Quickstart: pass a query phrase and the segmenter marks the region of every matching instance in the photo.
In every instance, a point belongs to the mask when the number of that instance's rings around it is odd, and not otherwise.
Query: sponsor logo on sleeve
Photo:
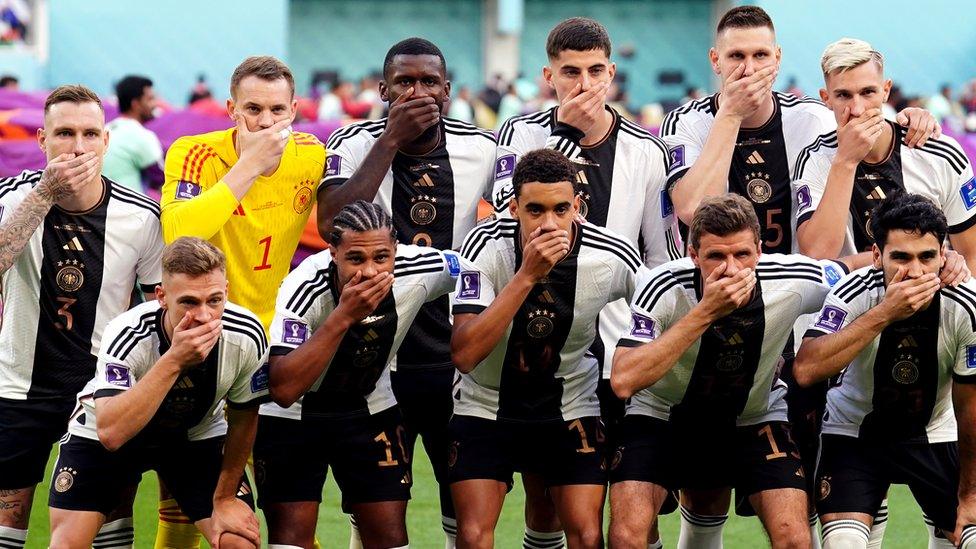
[[[976,176],[961,186],[960,193],[967,210],[970,210],[976,207]]]
[[[674,211],[673,204],[667,191],[668,190],[661,190],[661,198],[662,218],[667,218],[673,215]]]
[[[685,165],[685,145],[678,145],[670,149],[669,154],[670,152],[671,169],[679,168]]]
[[[501,157],[496,160],[495,167],[495,180],[511,176],[513,174],[516,162],[516,156],[513,154],[509,154]]]
[[[326,177],[339,175],[341,168],[342,159],[340,156],[333,154],[328,154],[326,161],[326,169],[325,173]]]
[[[199,195],[201,191],[201,186],[195,183],[183,180],[179,180],[176,192],[176,199],[191,199]]]
[[[820,315],[820,316],[815,325],[818,328],[832,333],[838,331],[842,325],[847,315],[847,312],[832,306],[825,306]]]
[[[480,299],[480,281],[481,273],[468,271],[461,273],[461,287],[457,295],[458,299]]]
[[[808,208],[812,205],[812,199],[810,191],[809,186],[803,185],[797,189],[796,194],[798,209],[801,210]]]
[[[823,267],[824,277],[828,285],[832,287],[843,277],[839,269],[835,266],[831,264],[825,264]]]
[[[461,268],[460,261],[457,255],[453,253],[449,252],[444,252],[444,254],[450,276],[456,278],[460,274]]]
[[[269,384],[269,364],[265,363],[252,375],[250,384],[252,393],[260,393],[268,390]]]
[[[307,340],[308,328],[304,322],[292,319],[283,319],[283,334],[282,339],[285,344],[300,345]]]
[[[129,368],[123,365],[117,364],[107,364],[106,369],[106,381],[111,384],[121,387],[131,387],[131,380]]]
[[[630,332],[632,336],[648,339],[653,339],[654,335],[654,321],[648,317],[638,313],[632,313],[631,332]]]

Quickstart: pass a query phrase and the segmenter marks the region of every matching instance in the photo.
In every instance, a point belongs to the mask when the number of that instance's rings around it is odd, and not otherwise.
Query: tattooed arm
[[[86,153],[76,157],[70,154],[63,154],[51,161],[45,169],[40,181],[11,215],[7,221],[0,226],[0,274],[5,273],[13,264],[52,206],[57,202],[74,192],[97,173],[99,166],[98,157],[93,153]]]

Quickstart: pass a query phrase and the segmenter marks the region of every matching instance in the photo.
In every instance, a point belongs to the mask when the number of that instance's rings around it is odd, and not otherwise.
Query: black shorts
[[[589,484],[603,485],[607,482],[604,447],[605,439],[603,424],[599,417],[585,417],[569,421],[526,423],[491,420],[469,416],[455,415],[450,422],[449,473],[450,482],[478,479],[492,479],[512,485],[514,472],[531,473],[539,475],[547,487],[555,486]]]
[[[373,415],[349,418],[292,420],[270,416],[260,416],[254,451],[254,463],[259,508],[276,503],[299,502],[320,502],[328,468],[331,467],[337,484],[341,491],[343,509],[349,512],[352,504],[409,500],[411,484],[408,462],[410,454],[405,451],[405,432],[399,408],[395,406]]]
[[[823,417],[826,407],[826,396],[828,388],[828,381],[823,381],[808,387],[801,387],[795,380],[793,373],[794,358],[790,358],[785,361],[781,374],[781,379],[787,384],[787,393],[785,398],[788,405],[788,414],[792,435],[799,449],[806,472],[814,472],[819,449],[820,431]],[[814,474],[808,474],[808,488],[809,493],[814,493]]]
[[[786,422],[769,422],[751,426],[735,427],[722,434],[713,433],[706,437],[686,429],[677,430],[670,422],[643,415],[628,415],[623,422],[617,447],[610,465],[610,483],[632,480],[654,483],[669,489],[713,489],[732,486],[739,495],[747,496],[765,490],[785,488],[805,489],[805,473],[795,444],[790,437],[789,426]]]
[[[907,484],[923,512],[939,527],[950,532],[955,529],[959,470],[958,446],[956,442],[936,443],[881,443],[874,441],[866,442],[854,437],[825,434],[822,438],[822,446],[816,475],[818,486],[816,505],[820,517],[832,513],[865,513],[873,516],[886,496],[890,484]]]
[[[123,503],[129,487],[138,484],[144,471],[155,470],[186,516],[193,522],[211,517],[213,496],[219,478],[223,456],[224,436],[197,441],[186,441],[151,447],[126,445],[114,452],[107,451],[98,441],[69,434],[61,444],[58,458],[53,474],[49,495],[49,505],[55,508],[80,511],[95,511],[107,515]],[[239,493],[238,497],[248,501],[249,493]]]
[[[76,399],[32,400],[22,401],[6,399],[0,399],[0,478],[0,489],[11,490],[31,487],[42,481],[52,446],[56,442],[65,434],[70,416],[76,405]]]

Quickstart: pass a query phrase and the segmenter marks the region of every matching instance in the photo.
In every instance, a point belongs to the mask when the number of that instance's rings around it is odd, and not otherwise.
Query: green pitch
[[[421,452],[415,456],[413,498],[408,507],[408,526],[411,546],[420,549],[441,549],[445,540],[440,525],[440,513],[436,486],[426,455]],[[926,547],[927,537],[919,508],[905,486],[895,486],[891,491],[889,501],[890,512],[884,547],[893,549]],[[348,545],[349,524],[346,517],[339,509],[339,491],[330,476],[319,516],[318,537],[324,549],[345,549]],[[136,549],[152,548],[156,526],[157,481],[154,473],[144,475],[135,503]],[[507,499],[496,533],[496,546],[503,549],[520,547],[524,522],[522,512],[524,499],[521,486],[517,484]],[[724,528],[724,542],[727,549],[750,549],[769,545],[756,518],[741,518],[733,515]],[[49,526],[46,502],[48,486],[46,481],[36,492],[27,548],[41,549],[47,547]],[[678,512],[662,518],[661,525],[666,547],[674,547],[678,536],[679,524]],[[56,450],[48,463],[48,480],[56,458]]]

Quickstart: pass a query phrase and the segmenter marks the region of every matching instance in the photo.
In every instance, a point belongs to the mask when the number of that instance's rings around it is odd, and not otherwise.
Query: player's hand
[[[838,144],[837,159],[841,161],[856,165],[864,159],[882,134],[885,122],[880,109],[870,109],[855,118],[850,115],[850,107],[846,107],[837,130]]]
[[[778,72],[778,67],[774,65],[759,70],[748,76],[743,76],[745,65],[741,63],[724,83],[720,97],[720,106],[719,111],[727,113],[741,120],[755,113],[772,91],[772,87]]]
[[[569,232],[561,229],[545,230],[541,226],[530,234],[528,241],[523,251],[523,260],[519,270],[533,282],[537,283],[546,277],[555,265],[568,254],[571,246]]]
[[[100,160],[94,152],[87,152],[77,156],[72,153],[64,153],[50,161],[45,168],[36,191],[47,200],[54,203],[77,192],[87,184],[99,171],[101,164]]]
[[[972,529],[976,529],[976,499],[972,496],[958,498],[957,519],[954,532],[946,532],[949,541],[955,546],[960,546],[962,538],[963,532]]]
[[[394,280],[393,274],[386,272],[379,273],[369,278],[364,278],[361,272],[357,272],[344,287],[340,295],[339,304],[334,313],[348,320],[352,324],[360,322],[367,316],[373,313],[392,287]]]
[[[440,109],[433,97],[414,97],[415,88],[411,87],[401,95],[391,104],[385,130],[383,134],[395,147],[399,148],[411,142],[420,136],[425,131],[439,122],[441,117]]]
[[[219,541],[223,533],[232,533],[245,538],[254,543],[256,547],[261,547],[260,524],[255,514],[245,502],[237,498],[231,498],[215,499],[211,518],[213,531],[210,543],[214,549],[219,549]]]
[[[582,91],[582,85],[578,83],[562,101],[557,110],[557,122],[562,122],[586,133],[598,122],[603,115],[606,98],[610,87],[610,82],[600,82],[593,85],[586,91]]]
[[[216,318],[207,322],[191,328],[194,317],[191,313],[187,312],[174,329],[171,346],[166,353],[184,370],[203,362],[216,344],[222,331],[222,322],[220,318]]]
[[[900,125],[908,128],[905,138],[905,141],[908,146],[914,148],[923,146],[929,138],[939,138],[942,134],[941,126],[934,116],[928,110],[912,107],[904,109],[896,115],[896,122]]]
[[[970,279],[971,274],[964,257],[954,250],[946,250],[946,261],[939,273],[939,279],[942,287],[955,287],[964,282]]]
[[[276,169],[279,164],[291,132],[290,126],[292,121],[287,118],[274,123],[270,127],[252,132],[248,129],[244,116],[239,114],[235,118],[237,129],[237,142],[240,148],[240,162],[252,165],[259,174],[267,173]]]
[[[701,305],[706,313],[713,321],[724,317],[747,303],[751,297],[756,284],[756,276],[754,270],[749,268],[740,269],[736,274],[729,277],[723,276],[727,269],[727,263],[722,263],[711,272],[705,280]]]
[[[902,320],[916,313],[929,303],[941,286],[938,276],[933,273],[925,274],[918,278],[912,279],[905,279],[908,269],[900,267],[887,287],[882,305],[886,308],[887,316],[891,321]]]

